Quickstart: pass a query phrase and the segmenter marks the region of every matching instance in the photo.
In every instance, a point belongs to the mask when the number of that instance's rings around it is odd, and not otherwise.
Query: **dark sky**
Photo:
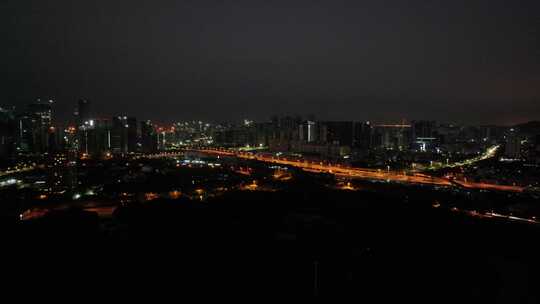
[[[89,98],[103,115],[126,113],[144,119],[167,121],[187,119],[225,120],[249,117],[261,120],[280,113],[312,114],[321,119],[392,121],[404,119],[431,119],[470,123],[513,123],[540,118],[540,1],[437,1],[433,0],[419,1],[261,1],[141,1],[133,0],[53,1],[3,0],[0,5],[2,83],[1,104],[22,105],[38,97],[53,98],[60,116],[65,117],[72,111],[79,97]]]

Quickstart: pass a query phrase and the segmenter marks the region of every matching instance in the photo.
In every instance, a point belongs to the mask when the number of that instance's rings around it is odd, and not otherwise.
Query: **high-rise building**
[[[113,127],[110,119],[96,118],[92,110],[91,103],[86,99],[80,99],[77,103],[76,119],[77,123],[77,140],[79,153],[94,157],[101,157],[113,150]],[[125,153],[124,150],[119,149],[121,146],[122,132],[117,132],[119,136],[118,149],[117,153]]]
[[[23,153],[29,153],[33,151],[34,147],[33,132],[35,121],[31,116],[26,113],[22,113],[17,115],[16,122],[17,126],[16,143],[16,148],[18,152]]]
[[[77,167],[79,148],[77,138],[77,129],[73,125],[65,129],[65,141],[67,156],[67,162],[65,165],[65,184],[68,190],[72,193],[74,192],[78,185],[78,178]]]
[[[454,144],[459,141],[460,136],[460,127],[456,125],[452,124],[440,124],[437,129],[436,134],[437,132],[437,138],[440,144],[446,145],[450,144]]]
[[[5,109],[0,106],[0,158],[8,158],[13,156],[15,152],[16,132],[16,123],[14,111],[13,109]]]
[[[470,142],[468,143],[478,142],[482,141],[482,132],[480,128],[476,126],[465,126],[460,129],[459,140],[463,142]]]
[[[28,113],[29,113],[36,116],[40,121],[40,123],[48,127],[52,124],[52,108],[53,100],[43,101],[39,99],[34,103],[28,105]]]
[[[110,120],[106,119],[90,119],[83,122],[78,131],[80,140],[80,152],[89,155],[93,157],[100,157],[111,150],[110,137],[111,128],[111,124]]]
[[[129,126],[127,124],[127,116],[116,116],[118,117],[113,117],[110,137],[111,143],[111,149],[112,153],[117,154],[127,153],[127,130]]]
[[[141,131],[141,144],[142,152],[145,153],[154,153],[156,152],[158,147],[157,134],[155,129],[151,121],[141,121],[140,125]]]
[[[79,126],[83,124],[84,122],[94,118],[92,114],[93,114],[91,110],[91,105],[89,101],[85,99],[79,99],[78,102],[76,115],[77,113],[77,122]]]
[[[110,136],[111,151],[116,154],[122,154],[132,152],[136,152],[137,148],[137,126],[136,119],[132,117],[122,116],[113,117]]]
[[[66,130],[63,125],[55,124],[55,126],[50,129],[49,145],[50,145],[49,149],[53,152],[65,152],[67,147],[67,143]]]
[[[419,121],[412,121],[411,124],[411,134],[412,132],[411,140],[414,141],[418,140],[418,138],[434,138],[436,129],[436,122],[434,121],[428,121],[423,120]]]
[[[298,138],[298,134],[297,130],[298,127],[301,123],[301,117],[295,117],[285,116],[287,117],[283,117],[279,120],[280,140],[283,142],[288,142],[292,140],[297,140]]]
[[[408,145],[409,141],[410,133],[411,126],[406,124],[381,124],[379,125],[375,125],[373,131],[373,146],[378,148],[387,149],[392,149],[401,150],[405,149]]]
[[[299,127],[299,139],[301,142],[305,142],[310,143],[315,142],[317,139],[317,126],[315,122],[313,121],[308,121],[310,120],[303,122]]]
[[[30,119],[31,145],[31,152],[36,153],[44,153],[49,151],[49,145],[50,129],[52,126],[52,100],[44,101],[39,99],[35,102],[28,105],[26,113],[27,119]]]
[[[352,147],[362,150],[367,150],[371,149],[372,143],[372,127],[370,122],[355,122],[354,124],[353,143]]]
[[[435,121],[428,121],[422,120],[420,121],[411,121],[411,127],[409,141],[411,149],[424,152],[429,151],[434,151],[441,139],[437,133],[437,125]]]
[[[513,129],[511,129],[507,134],[506,139],[505,152],[505,156],[509,158],[515,159],[519,159],[521,156],[521,139],[518,133]]]
[[[130,153],[138,152],[138,129],[137,122],[136,118],[132,117],[128,117],[127,122],[127,151]]]
[[[16,142],[17,144],[17,151],[25,153],[44,153],[49,151],[49,146],[51,134],[52,120],[52,100],[46,101],[41,101],[39,98],[36,102],[28,105],[25,111],[18,113],[16,118],[17,130]]]
[[[299,140],[299,127],[303,121],[300,116],[291,117],[293,116],[286,116],[279,118],[273,116],[271,126],[271,131],[268,137],[269,145],[272,150],[279,151],[289,151],[292,147],[292,143]]]
[[[264,122],[262,123],[255,123],[254,130],[255,128],[255,141],[257,145],[268,146],[271,139],[272,128],[272,124],[268,122]]]
[[[325,122],[321,123],[326,127],[326,138],[325,142],[335,145],[343,146],[347,146],[351,147],[353,144],[353,134],[354,136],[353,121],[333,121],[331,122]]]
[[[326,124],[322,122],[317,122],[316,127],[316,134],[317,142],[321,144],[325,144],[329,143],[328,140],[328,128]]]
[[[491,126],[481,126],[480,129],[482,140],[482,141],[494,144],[499,141],[502,137],[504,133],[504,127],[489,125]]]

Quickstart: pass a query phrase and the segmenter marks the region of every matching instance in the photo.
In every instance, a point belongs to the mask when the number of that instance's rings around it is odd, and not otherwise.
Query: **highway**
[[[461,167],[471,165],[477,162],[492,158],[496,156],[496,154],[500,147],[500,145],[496,145],[488,148],[485,152],[480,155],[476,157],[458,162],[447,164],[440,164],[442,165],[435,167],[437,168],[431,168],[429,169],[434,169],[439,170],[437,169],[452,168]]]
[[[11,169],[4,171],[0,171],[0,177],[1,177],[13,174],[20,173],[28,172],[34,170],[35,168],[34,166],[30,166],[26,167],[26,166],[24,167]]]
[[[313,172],[328,173],[343,177],[356,178],[371,180],[378,180],[405,183],[414,184],[421,184],[439,186],[459,186],[468,189],[489,190],[519,192],[523,191],[525,187],[482,183],[476,183],[452,180],[446,178],[430,176],[425,174],[400,172],[379,169],[379,170],[349,167],[333,164],[328,164],[321,162],[311,162],[304,160],[297,160],[238,151],[239,152],[220,149],[191,149],[187,151],[245,159],[254,160],[270,163],[296,167],[308,171]],[[164,153],[153,156],[158,157],[174,156],[176,153]],[[493,148],[488,151],[487,155],[492,155],[497,148]],[[486,155],[480,157],[485,159]]]

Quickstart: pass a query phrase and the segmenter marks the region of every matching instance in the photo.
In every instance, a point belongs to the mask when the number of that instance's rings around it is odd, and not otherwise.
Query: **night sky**
[[[540,1],[359,1],[168,1],[104,0],[82,1],[48,1],[3,0],[0,5],[2,84],[1,105],[23,105],[39,97],[55,99],[58,115],[64,119],[74,110],[77,98],[84,97],[92,101],[102,116],[125,113],[144,119],[164,121],[198,119],[218,121],[248,118],[264,120],[275,114],[312,114],[321,119],[389,121],[424,119],[470,123],[516,123],[540,118]]]

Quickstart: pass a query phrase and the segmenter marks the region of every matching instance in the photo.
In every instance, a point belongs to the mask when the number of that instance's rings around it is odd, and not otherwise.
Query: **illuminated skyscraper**
[[[113,153],[118,154],[122,154],[130,152],[136,152],[137,148],[137,124],[136,119],[132,117],[122,116],[118,116],[113,118],[111,131],[110,136],[111,142],[111,149]]]
[[[39,99],[34,103],[28,105],[28,113],[36,116],[41,124],[48,127],[52,124],[52,107],[53,101],[51,100],[47,101],[43,101]]]
[[[49,149],[49,141],[52,124],[52,100],[46,101],[41,101],[39,98],[35,103],[29,104],[25,112],[21,113],[17,116],[17,150],[21,152],[40,153],[46,153]]]
[[[300,141],[309,143],[314,142],[317,140],[317,132],[316,128],[317,126],[315,122],[313,121],[304,121],[299,127],[299,137]]]
[[[106,119],[90,119],[86,121],[79,127],[80,146],[80,150],[82,153],[90,155],[94,157],[100,157],[111,150],[109,138],[111,128],[111,124],[110,120]]]

